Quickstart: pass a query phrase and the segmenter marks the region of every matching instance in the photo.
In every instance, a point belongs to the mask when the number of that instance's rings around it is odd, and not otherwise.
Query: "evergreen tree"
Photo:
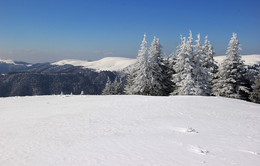
[[[129,76],[127,80],[127,85],[125,89],[126,93],[131,95],[134,94],[145,95],[149,95],[148,80],[148,73],[147,50],[147,45],[146,36],[145,34],[142,42],[141,47],[138,53],[137,60],[137,61]]]
[[[105,88],[103,89],[102,94],[103,95],[111,95],[113,93],[114,89],[112,85],[112,82],[111,82],[109,77],[108,77]]]
[[[205,54],[205,59],[203,65],[203,67],[205,67],[210,70],[209,71],[212,77],[214,77],[214,74],[216,74],[218,70],[218,66],[217,66],[216,62],[213,57],[215,53],[213,49],[213,47],[208,39],[208,35],[207,37],[206,35],[204,44],[202,48],[203,48],[204,56]]]
[[[205,64],[207,60],[206,58],[207,58],[203,49],[202,46],[200,39],[200,34],[198,34],[197,37],[194,53],[194,67],[193,72],[195,79],[196,84],[198,91],[199,92],[195,95],[210,95],[211,93],[211,88],[210,83],[211,77],[209,73],[209,71]]]
[[[255,83],[253,87],[253,91],[250,96],[250,100],[253,102],[258,103],[260,103],[260,74],[258,74],[258,76],[256,78]]]
[[[190,30],[190,35],[187,41],[185,37],[181,37],[181,43],[178,47],[177,53],[176,56],[176,63],[174,66],[175,74],[173,74],[172,79],[175,85],[175,90],[170,94],[173,95],[194,95],[198,94],[199,90],[197,86],[196,85],[195,79],[193,73],[194,66],[193,53],[193,48],[192,46],[193,42],[192,33]]]
[[[169,95],[169,94],[172,90],[172,84],[169,78],[168,71],[168,65],[167,67],[164,63],[164,61],[161,55],[162,53],[161,49],[162,47],[159,40],[154,37],[154,39],[152,43],[149,51],[148,64],[149,70],[148,68],[149,74],[149,95],[156,96],[162,96]]]
[[[116,78],[112,84],[113,91],[112,94],[115,95],[120,95],[124,94],[124,86],[120,77],[119,82],[117,78]]]
[[[208,39],[208,35],[207,37],[206,35],[204,44],[202,48],[205,56],[204,59],[203,67],[207,69],[208,69],[209,74],[211,78],[209,80],[209,84],[211,88],[211,96],[213,92],[212,93],[212,88],[217,79],[218,65],[217,66],[216,62],[213,57],[215,53],[213,49],[213,47],[209,41]]]
[[[218,79],[215,85],[214,86],[214,94],[217,96],[222,96],[240,99],[248,100],[249,95],[250,91],[250,83],[248,79],[247,72],[243,61],[241,59],[241,55],[240,57],[239,52],[241,49],[240,44],[237,38],[237,34],[233,33],[233,35],[229,43],[229,45],[226,53],[227,55],[223,62],[221,63],[218,74]]]
[[[163,69],[163,73],[165,76],[165,81],[164,81],[167,88],[165,90],[165,95],[170,95],[170,93],[174,90],[174,86],[175,86],[173,82],[171,81],[172,77],[172,76],[175,72],[173,68],[173,64],[175,63],[171,57],[165,56],[163,59],[163,65],[164,63]]]

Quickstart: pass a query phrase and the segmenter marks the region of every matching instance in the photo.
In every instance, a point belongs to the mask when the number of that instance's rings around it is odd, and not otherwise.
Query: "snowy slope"
[[[4,60],[0,59],[0,63],[4,63],[16,65],[16,63],[12,60]]]
[[[260,165],[260,105],[239,100],[213,97],[180,96],[162,97],[132,96],[44,96],[36,97],[20,97],[0,98],[0,166],[72,166],[152,166],[194,166],[198,165],[221,166],[239,165],[244,166],[255,166]]]
[[[244,60],[245,64],[248,65],[260,64],[260,55],[242,55],[242,60]],[[220,63],[224,60],[226,56],[215,56],[214,59],[219,63]]]
[[[54,65],[63,65],[68,64],[76,66],[82,66],[86,68],[89,68],[94,69],[98,71],[104,70],[113,71],[120,71],[124,69],[130,65],[134,64],[136,60],[134,59],[119,57],[108,57],[95,61],[91,61],[73,60],[62,60],[51,64]]]

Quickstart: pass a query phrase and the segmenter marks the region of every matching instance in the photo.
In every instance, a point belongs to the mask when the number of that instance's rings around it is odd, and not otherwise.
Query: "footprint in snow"
[[[255,152],[247,150],[240,150],[240,151],[252,154],[260,157],[260,153]]]
[[[209,152],[209,151],[198,146],[190,146],[189,149],[191,152],[203,155],[207,155]]]
[[[190,127],[188,128],[187,128],[186,132],[194,133],[198,133],[199,132],[194,129]]]
[[[188,128],[180,128],[176,127],[178,128],[173,128],[174,131],[184,133],[197,133],[199,132],[194,129],[190,127]]]

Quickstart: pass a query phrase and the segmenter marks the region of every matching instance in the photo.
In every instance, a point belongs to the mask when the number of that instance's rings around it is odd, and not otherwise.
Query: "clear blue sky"
[[[163,51],[167,55],[176,50],[176,46],[181,42],[179,38],[180,34],[187,36],[190,29],[195,34],[199,33],[203,36],[208,35],[210,40],[214,47],[217,55],[223,55],[233,32],[237,33],[243,49],[240,54],[260,54],[260,0],[254,0],[159,0],[56,0],[0,0],[0,59],[12,59],[33,62],[39,62],[54,61],[62,59],[76,59],[95,60],[107,56],[111,56],[136,57],[144,32],[148,37],[150,43],[154,35],[160,38],[163,46]]]

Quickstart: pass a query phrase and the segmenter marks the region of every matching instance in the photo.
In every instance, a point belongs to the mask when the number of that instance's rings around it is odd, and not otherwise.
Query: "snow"
[[[133,64],[136,62],[136,59],[127,58],[121,57],[107,57],[96,61],[92,61],[74,60],[62,60],[51,64],[54,65],[62,65],[69,64],[75,66],[82,66],[85,68],[89,68],[94,69],[98,71],[106,71],[104,70],[111,71],[120,71]]]
[[[4,60],[0,59],[0,63],[4,63],[18,65],[12,60]]]
[[[69,166],[83,166],[87,165],[94,166],[152,166],[167,166],[171,165],[178,166],[204,165],[215,166],[245,165],[250,166],[260,165],[260,105],[239,100],[217,97],[176,96],[164,97],[138,96],[83,96],[64,95],[62,96],[44,96],[0,98],[0,166],[52,166],[56,165]]]
[[[252,54],[254,55],[240,55],[242,56],[242,60],[244,60],[245,64],[245,65],[249,65],[260,64],[260,55],[256,54]],[[225,59],[226,55],[222,55],[224,56],[215,56],[214,59],[219,63],[220,63]]]

